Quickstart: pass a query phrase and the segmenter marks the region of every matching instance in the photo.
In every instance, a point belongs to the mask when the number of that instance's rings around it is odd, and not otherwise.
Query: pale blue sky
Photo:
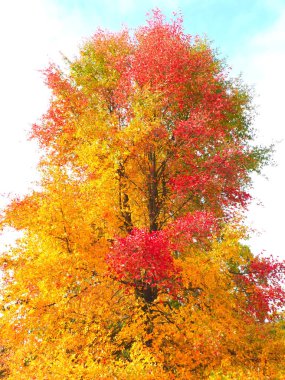
[[[5,204],[8,194],[22,194],[33,187],[32,183],[36,177],[36,165],[39,155],[35,144],[26,141],[26,136],[31,124],[37,120],[46,109],[48,105],[49,94],[43,83],[39,70],[47,66],[50,60],[61,62],[60,50],[67,56],[76,55],[77,48],[83,39],[93,34],[98,27],[117,30],[123,25],[135,28],[144,23],[146,13],[157,6],[169,18],[174,10],[183,13],[185,30],[189,34],[207,35],[213,47],[218,49],[221,58],[225,58],[232,67],[235,75],[242,72],[246,83],[255,86],[256,97],[255,102],[259,107],[255,125],[259,136],[258,141],[263,144],[280,141],[277,145],[275,157],[278,166],[265,171],[268,181],[263,178],[255,178],[252,193],[256,200],[249,211],[248,224],[260,231],[260,236],[250,240],[255,252],[265,249],[269,253],[285,257],[283,237],[285,208],[284,196],[285,192],[285,123],[284,119],[285,57],[285,0],[39,0],[2,0],[0,4],[0,44],[1,48],[0,71],[1,116],[0,125],[0,206]],[[265,207],[256,207],[260,200]]]
[[[122,24],[126,24],[131,28],[135,28],[145,22],[145,14],[155,7],[160,8],[164,14],[171,18],[173,11],[181,11],[184,17],[185,23],[185,29],[187,33],[200,35],[207,34],[210,40],[215,41],[215,45],[220,48],[226,55],[231,54],[240,46],[247,42],[248,38],[252,35],[270,26],[277,20],[282,3],[277,1],[253,0],[166,0],[162,1],[158,0],[107,0],[103,1],[99,0],[52,0],[59,8],[63,17],[70,15],[77,15],[78,19],[84,20],[86,30],[90,35],[98,25],[104,28],[113,30],[117,30],[121,28]]]

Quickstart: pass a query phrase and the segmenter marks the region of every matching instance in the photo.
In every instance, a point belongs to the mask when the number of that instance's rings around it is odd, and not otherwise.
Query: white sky
[[[274,155],[275,167],[268,167],[263,173],[268,177],[255,177],[253,194],[255,200],[250,208],[248,219],[250,225],[258,230],[260,235],[254,238],[251,243],[256,252],[264,249],[269,254],[277,255],[285,259],[285,251],[283,237],[285,233],[285,203],[284,199],[285,193],[285,119],[284,114],[285,106],[285,2],[280,10],[278,19],[270,28],[250,37],[248,43],[244,48],[241,54],[232,61],[243,72],[243,76],[246,82],[255,84],[256,97],[255,102],[258,106],[258,116],[255,123],[259,137],[260,143],[267,145],[274,142],[276,151]],[[264,206],[257,206],[260,201]]]
[[[1,45],[0,72],[0,110],[1,114],[0,131],[0,196],[0,206],[4,206],[8,193],[23,194],[31,187],[31,183],[36,177],[36,164],[38,155],[35,144],[26,141],[26,135],[32,123],[36,121],[47,108],[49,94],[43,83],[39,69],[45,68],[50,60],[60,62],[60,49],[68,56],[73,56],[82,37],[90,35],[96,28],[96,24],[93,30],[75,10],[66,14],[50,0],[0,0],[0,41]],[[265,169],[268,180],[256,178],[253,196],[257,199],[250,208],[248,223],[259,231],[260,235],[250,241],[255,252],[266,250],[268,254],[279,255],[285,259],[285,250],[283,246],[283,236],[285,208],[283,197],[285,193],[284,175],[285,171],[285,131],[284,120],[285,98],[284,94],[285,84],[285,1],[272,0],[271,4],[278,8],[279,16],[271,25],[257,33],[249,35],[246,44],[238,48],[235,54],[228,59],[236,72],[242,72],[246,83],[255,84],[257,96],[255,101],[259,106],[259,115],[256,120],[256,127],[260,136],[259,141],[264,144],[280,141],[276,147],[275,160],[279,166]],[[134,7],[133,0],[120,0],[121,8],[126,10]],[[257,207],[257,201],[263,203],[263,207]]]

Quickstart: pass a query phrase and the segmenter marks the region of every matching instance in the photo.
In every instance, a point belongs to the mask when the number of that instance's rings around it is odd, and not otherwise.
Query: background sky
[[[33,187],[32,182],[37,178],[36,167],[39,154],[35,143],[27,141],[27,135],[32,123],[39,119],[48,106],[49,94],[43,83],[43,79],[40,70],[46,67],[50,61],[61,62],[61,52],[71,58],[76,54],[78,46],[100,27],[115,31],[126,25],[133,29],[145,23],[145,14],[155,7],[160,8],[167,17],[171,17],[173,11],[181,11],[184,18],[185,31],[189,34],[207,36],[219,53],[221,58],[225,58],[232,69],[233,76],[241,74],[245,82],[255,88],[255,101],[258,113],[255,123],[258,136],[258,143],[267,145],[276,143],[275,161],[277,166],[267,168],[263,173],[268,177],[255,177],[252,192],[255,200],[249,210],[247,224],[255,230],[250,243],[255,254],[263,250],[270,254],[285,258],[284,238],[285,194],[285,95],[285,0],[77,0],[0,0],[0,176],[0,207],[4,207],[10,194],[23,194]]]

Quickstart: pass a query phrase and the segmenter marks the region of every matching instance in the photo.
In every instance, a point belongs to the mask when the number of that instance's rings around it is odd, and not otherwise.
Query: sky
[[[114,31],[119,30],[126,25],[130,28],[134,28],[145,23],[146,13],[157,7],[170,19],[174,12],[181,12],[184,18],[185,32],[194,35],[206,36],[218,52],[221,58],[225,58],[232,69],[232,76],[242,75],[243,80],[254,89],[258,115],[254,123],[257,133],[257,143],[265,145],[275,144],[274,159],[277,165],[266,168],[264,176],[254,177],[254,184],[251,193],[255,198],[247,213],[247,223],[254,231],[249,242],[254,253],[265,252],[285,259],[285,250],[283,241],[285,208],[283,197],[285,193],[285,120],[284,116],[285,62],[285,0],[107,0],[0,0],[0,7],[0,115],[0,207],[4,207],[9,197],[16,194],[24,194],[33,188],[33,182],[38,178],[36,167],[40,153],[35,143],[27,140],[28,133],[32,124],[38,120],[48,107],[49,93],[44,84],[41,72],[50,62],[60,63],[62,59],[61,53],[70,58],[75,56],[80,45],[95,32],[98,27]]]

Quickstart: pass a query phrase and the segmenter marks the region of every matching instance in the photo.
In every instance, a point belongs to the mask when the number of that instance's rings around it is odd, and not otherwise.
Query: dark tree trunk
[[[123,226],[122,227],[125,231],[129,233],[132,231],[133,227],[131,215],[131,211],[129,203],[129,198],[127,192],[127,188],[125,176],[125,169],[123,163],[120,163],[119,169],[117,171],[118,176],[119,180],[119,200],[120,216],[123,222]]]

